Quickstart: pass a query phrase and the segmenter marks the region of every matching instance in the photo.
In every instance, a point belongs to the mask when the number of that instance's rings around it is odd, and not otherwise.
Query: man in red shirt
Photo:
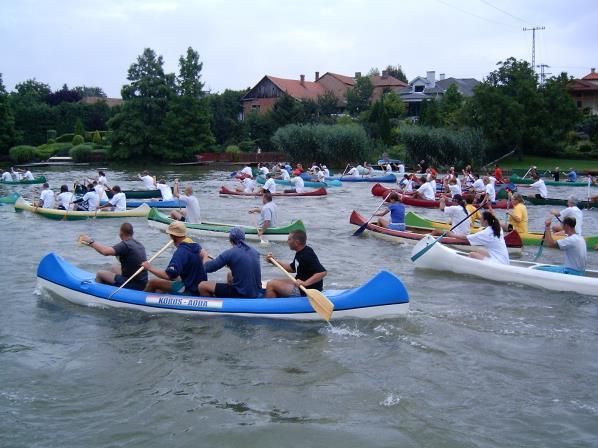
[[[494,176],[497,181],[502,181],[503,176],[501,168],[497,165],[495,165],[495,169]]]

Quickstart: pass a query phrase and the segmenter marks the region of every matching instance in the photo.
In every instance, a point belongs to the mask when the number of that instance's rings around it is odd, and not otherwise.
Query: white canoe
[[[594,296],[598,296],[598,271],[588,269],[585,276],[577,276],[538,270],[539,266],[549,266],[545,264],[511,260],[510,265],[506,265],[494,262],[488,259],[484,260],[477,260],[469,257],[468,254],[451,249],[441,244],[435,244],[415,261],[415,267],[471,275],[494,281],[508,283],[517,283],[534,287],[557,291],[570,292]],[[434,241],[434,237],[426,236],[413,248],[412,257]]]

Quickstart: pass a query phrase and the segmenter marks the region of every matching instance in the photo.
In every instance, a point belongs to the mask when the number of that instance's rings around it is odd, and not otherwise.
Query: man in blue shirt
[[[170,236],[177,248],[165,270],[159,269],[153,266],[146,260],[143,264],[144,268],[158,277],[149,281],[145,289],[147,292],[181,293],[187,295],[198,295],[198,284],[208,278],[200,254],[202,249],[200,245],[187,237],[187,229],[184,223],[179,221],[175,221],[170,223],[166,231]]]
[[[577,174],[573,168],[570,168],[570,172],[567,175],[567,181],[570,182],[576,182],[577,180]]]
[[[235,227],[229,232],[229,238],[232,248],[223,252],[217,257],[210,261],[210,257],[206,250],[202,250],[201,254],[206,272],[214,272],[227,265],[231,271],[227,283],[217,283],[213,281],[202,281],[199,285],[199,291],[201,296],[252,298],[260,297],[261,291],[261,271],[259,254],[254,248],[247,245],[245,241],[245,233],[241,228]]]

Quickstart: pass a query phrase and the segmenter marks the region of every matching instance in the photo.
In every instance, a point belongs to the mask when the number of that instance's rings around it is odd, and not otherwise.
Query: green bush
[[[9,155],[12,160],[18,163],[24,163],[29,162],[35,159],[36,148],[34,146],[22,145],[12,147],[9,151]]]
[[[91,160],[91,156],[93,152],[92,146],[87,144],[80,144],[71,148],[69,153],[70,157],[72,157],[75,162],[87,162]]]
[[[50,143],[50,140],[55,140],[57,135],[57,134],[56,130],[50,129],[51,130],[47,130],[47,142]]]
[[[102,143],[102,138],[99,132],[96,130],[93,134],[92,138],[92,142],[97,145]]]
[[[83,123],[81,119],[79,118],[78,117],[75,123],[74,132],[75,135],[79,135],[83,137],[85,137],[85,128]]]
[[[578,151],[581,153],[590,153],[594,149],[594,145],[591,144],[593,143],[587,142],[583,142],[578,145]]]
[[[49,139],[47,143],[50,144],[55,144],[56,142],[56,140],[54,139]]]
[[[367,158],[369,147],[369,140],[362,126],[354,124],[348,125],[326,125],[322,124],[316,125],[301,125],[291,124],[278,129],[272,137],[272,141],[277,149],[290,155],[293,160],[298,160],[307,162],[314,161],[339,164],[350,162],[361,161]]]
[[[256,150],[256,142],[253,140],[244,140],[240,142],[239,142],[238,146],[242,152],[255,152]]]
[[[72,141],[72,145],[75,146],[77,146],[83,144],[84,142],[84,137],[78,134],[77,134],[73,137]]]
[[[228,153],[240,153],[241,151],[239,147],[235,145],[230,145],[226,147],[225,152]]]
[[[65,133],[67,134],[63,134],[56,138],[56,142],[61,143],[71,143],[75,134],[73,133]]]
[[[456,131],[444,128],[437,128],[424,126],[409,125],[401,126],[398,136],[399,141],[405,145],[407,158],[413,163],[423,159],[436,166],[463,166],[467,164],[480,165],[485,161],[488,144],[479,130],[468,129]]]

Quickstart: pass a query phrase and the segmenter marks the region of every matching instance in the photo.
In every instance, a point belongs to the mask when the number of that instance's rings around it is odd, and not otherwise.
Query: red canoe
[[[401,202],[407,205],[430,208],[438,208],[440,204],[439,201],[435,200],[434,201],[417,198],[407,195],[403,195]],[[391,189],[389,189],[379,184],[373,186],[371,191],[374,196],[385,197],[393,190]],[[507,209],[507,200],[503,199],[496,202],[496,203],[491,206],[496,209]],[[450,199],[447,199],[446,204],[448,206],[455,205]],[[393,191],[400,193],[397,189]]]
[[[431,229],[426,229],[415,227],[409,227],[404,231],[398,231],[382,227],[370,222],[367,226],[367,230],[371,231],[374,235],[395,241],[402,242],[409,241],[416,242],[420,240],[426,235],[431,233]],[[520,253],[523,246],[523,242],[518,232],[515,230],[505,234],[505,242],[510,254],[516,253]],[[472,250],[472,246],[467,242],[453,238],[445,237],[441,240],[443,244],[457,247],[462,250]],[[357,226],[361,226],[366,223],[366,218],[354,210],[350,217],[350,223]]]
[[[318,189],[301,193],[275,193],[271,195],[274,197],[322,197],[327,195],[327,190],[324,188],[320,188]],[[251,192],[253,193],[240,192],[226,188],[225,186],[221,186],[220,195],[225,195],[241,197],[251,197],[260,196],[263,194],[260,192]]]

